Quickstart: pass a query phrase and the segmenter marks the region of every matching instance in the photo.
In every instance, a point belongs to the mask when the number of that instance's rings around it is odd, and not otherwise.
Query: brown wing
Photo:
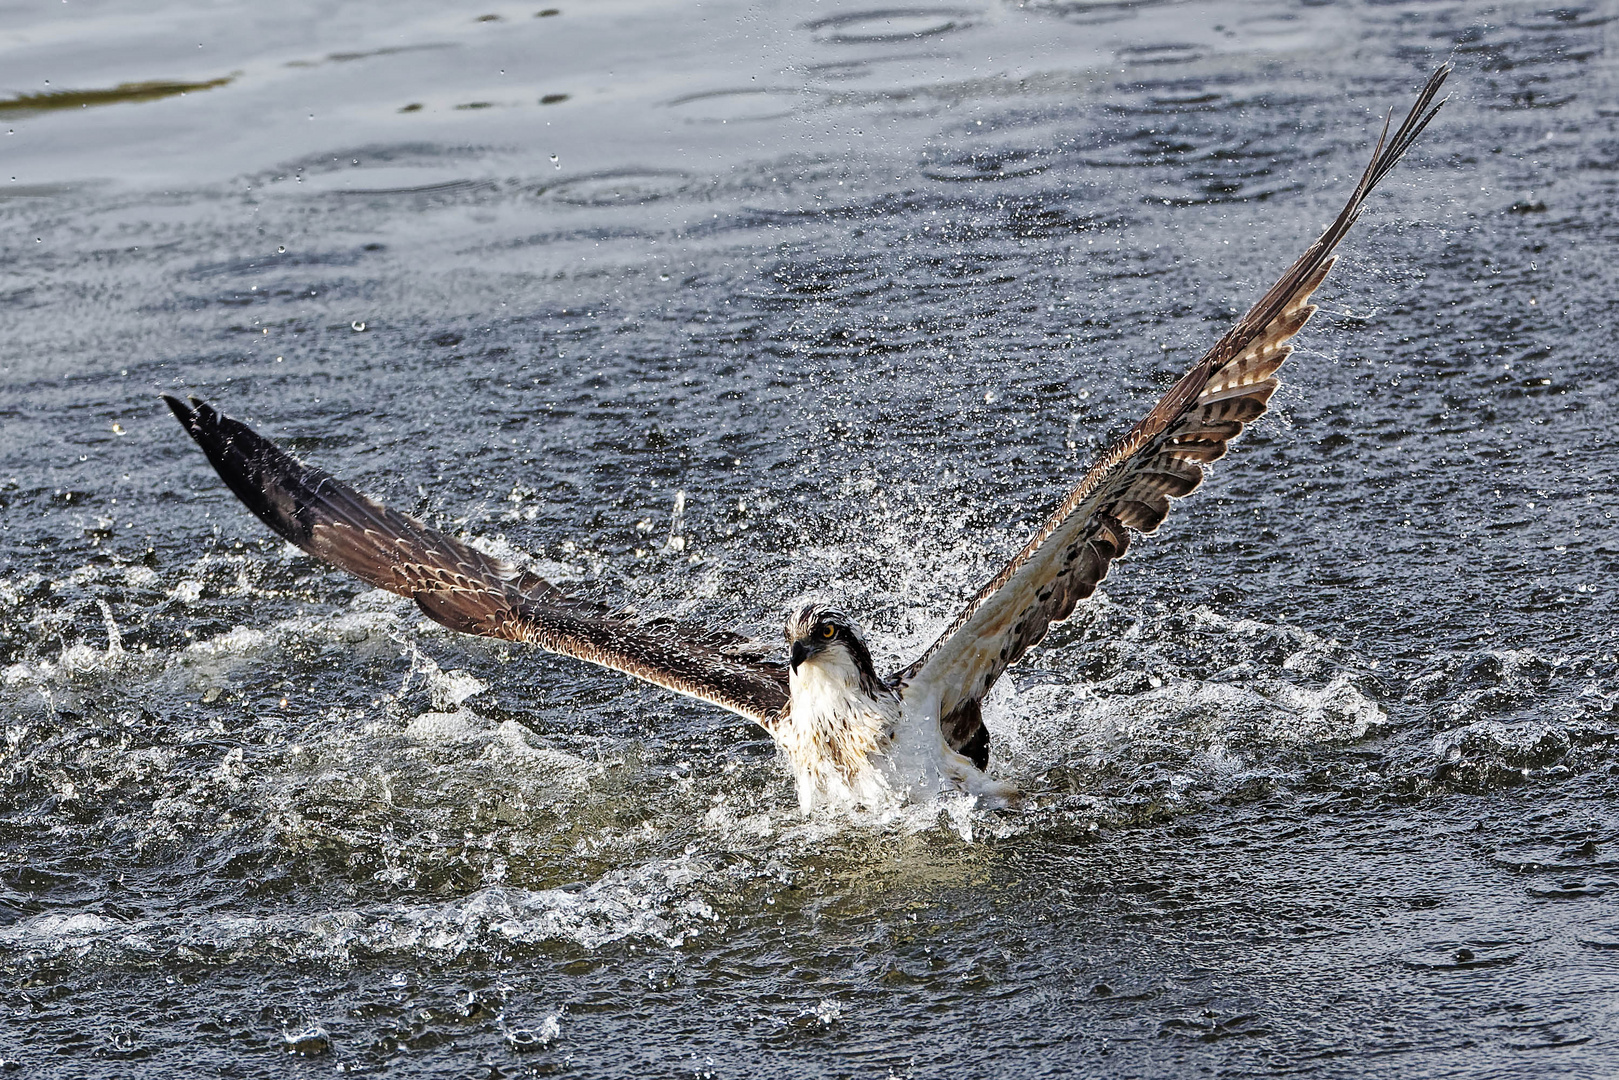
[[[379,504],[323,471],[300,463],[242,423],[223,415],[194,397],[189,405],[165,394],[166,402],[233,492],[272,530],[303,550],[378,587],[412,598],[426,615],[456,631],[536,644],[551,651],[595,663],[718,705],[770,727],[786,712],[789,679],[785,663],[764,656],[769,650],[734,634],[698,630],[667,620],[635,621],[590,601],[570,597],[545,580]]]
[[[940,716],[947,739],[957,748],[984,742],[978,703],[1002,672],[1045,636],[1049,625],[1069,617],[1076,603],[1092,594],[1114,560],[1126,552],[1132,531],[1150,535],[1166,516],[1173,499],[1188,495],[1203,481],[1203,464],[1219,459],[1246,424],[1261,416],[1278,384],[1274,374],[1293,349],[1287,344],[1317,309],[1307,301],[1333,265],[1332,252],[1361,213],[1366,197],[1394,166],[1440,108],[1433,101],[1451,68],[1447,63],[1432,75],[1403,123],[1389,140],[1387,120],[1372,159],[1348,202],[1334,222],[1230,331],[1193,366],[1125,437],[1105,452],[1018,554],[972,600],[944,634],[892,682],[920,693],[940,693]]]

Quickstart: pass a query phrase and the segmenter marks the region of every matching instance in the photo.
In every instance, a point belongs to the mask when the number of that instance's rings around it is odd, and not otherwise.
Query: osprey
[[[299,548],[380,588],[411,597],[425,615],[456,631],[530,643],[708,701],[755,721],[771,734],[795,774],[800,805],[874,806],[961,791],[991,806],[1014,803],[1017,789],[986,774],[990,743],[980,704],[997,679],[1094,591],[1133,534],[1151,534],[1244,428],[1265,412],[1292,339],[1317,309],[1308,300],[1334,264],[1333,251],[1361,213],[1367,196],[1395,165],[1444,103],[1433,102],[1451,67],[1435,71],[1391,140],[1386,119],[1376,149],[1346,205],[1329,227],[1232,328],[1169,389],[1135,428],[1104,452],[1023,547],[969,602],[936,642],[905,668],[884,677],[854,621],[833,608],[809,603],[787,613],[786,655],[740,636],[614,612],[368,498],[330,474],[299,462],[246,426],[197,400],[164,399],[233,492],[272,530]]]

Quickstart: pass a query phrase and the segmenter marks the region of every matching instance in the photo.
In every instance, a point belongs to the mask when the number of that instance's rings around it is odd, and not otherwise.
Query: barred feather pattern
[[[1162,523],[1174,500],[1188,496],[1204,479],[1204,466],[1221,458],[1246,425],[1263,415],[1279,383],[1275,374],[1293,350],[1289,343],[1317,309],[1308,300],[1333,267],[1333,251],[1360,214],[1368,195],[1406,152],[1443,103],[1433,101],[1451,68],[1447,63],[1433,74],[1392,139],[1386,123],[1372,158],[1345,207],[1331,225],[1232,328],[1164,394],[1147,416],[1098,460],[1007,566],[980,590],[939,639],[912,664],[889,679],[906,697],[937,694],[942,727],[952,746],[983,738],[980,701],[1001,674],[1043,638],[1052,624],[1068,618],[1078,602],[1092,595],[1112,563],[1127,552],[1132,532],[1150,536]]]
[[[563,655],[611,668],[744,715],[770,729],[787,713],[789,672],[774,648],[732,633],[696,628],[666,619],[640,620],[584,598],[571,597],[543,578],[483,552],[371,499],[322,470],[301,463],[247,426],[193,397],[189,405],[167,395],[164,399],[236,496],[273,531],[301,549],[380,588],[412,598],[425,615],[455,631],[534,644]]]

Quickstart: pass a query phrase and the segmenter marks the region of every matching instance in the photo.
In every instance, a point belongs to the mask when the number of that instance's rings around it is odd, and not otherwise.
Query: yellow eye
[[[835,637],[837,632],[835,626],[831,624],[825,624],[820,631],[820,636],[825,639],[829,640]]]

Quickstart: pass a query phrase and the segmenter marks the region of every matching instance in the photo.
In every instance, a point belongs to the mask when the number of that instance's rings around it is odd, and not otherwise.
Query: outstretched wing
[[[588,600],[572,598],[540,577],[482,552],[374,501],[324,471],[300,463],[241,422],[226,417],[195,397],[189,405],[165,394],[165,401],[237,497],[276,533],[303,550],[378,587],[412,598],[427,616],[456,631],[536,644],[551,651],[598,664],[715,704],[771,727],[786,713],[789,677],[784,663],[762,655],[769,650],[738,635],[694,629],[669,620],[636,621]]]
[[[1150,535],[1167,515],[1172,499],[1186,496],[1203,481],[1203,464],[1219,459],[1246,424],[1261,416],[1278,384],[1274,374],[1293,349],[1288,343],[1317,309],[1307,301],[1333,265],[1332,252],[1361,213],[1367,196],[1395,165],[1441,106],[1433,101],[1451,68],[1448,64],[1437,69],[1391,140],[1387,120],[1371,161],[1340,215],[1258,302],[1158,402],[1125,437],[1105,452],[1009,564],[979,591],[945,633],[914,663],[893,677],[894,684],[941,695],[940,714],[946,737],[955,746],[975,745],[983,739],[979,702],[1001,673],[1044,637],[1050,625],[1069,617],[1076,603],[1092,594],[1114,560],[1126,552],[1132,531]]]

